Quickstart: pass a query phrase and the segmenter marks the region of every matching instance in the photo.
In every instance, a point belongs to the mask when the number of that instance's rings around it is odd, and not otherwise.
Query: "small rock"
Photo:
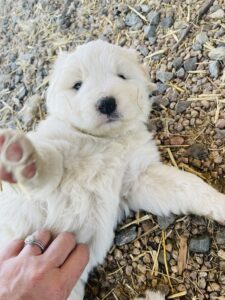
[[[164,264],[165,263],[164,260],[164,251],[162,250],[160,250],[158,257],[158,259],[159,263]],[[166,253],[166,257],[167,263],[170,259],[171,255],[167,252]]]
[[[190,102],[186,101],[179,101],[176,106],[176,112],[178,113],[182,113],[190,106]]]
[[[129,265],[127,265],[125,269],[125,272],[127,276],[131,276],[133,269],[133,267]]]
[[[193,238],[190,239],[189,247],[189,251],[196,253],[208,253],[210,249],[210,246],[211,242],[209,236],[205,236],[207,235]]]
[[[218,231],[216,234],[215,240],[216,238],[216,243],[219,245],[223,245],[225,242],[225,231]]]
[[[208,55],[210,59],[215,60],[225,60],[225,47],[219,47],[212,49],[209,53],[209,55]]]
[[[158,25],[159,23],[160,17],[160,13],[156,11],[151,11],[147,16],[148,22],[149,20],[150,25]]]
[[[127,14],[125,20],[125,24],[130,27],[132,27],[137,30],[138,29],[140,29],[143,25],[143,24],[142,20],[137,16],[138,15],[132,12],[131,12]]]
[[[182,58],[180,57],[178,57],[174,59],[172,65],[177,71],[181,66],[182,66],[183,62]]]
[[[117,246],[121,246],[129,243],[134,240],[137,236],[137,227],[135,226],[131,226],[118,232],[115,237],[115,243]]]
[[[180,136],[172,136],[170,139],[170,145],[182,145],[184,142],[184,138]]]
[[[169,104],[169,100],[167,98],[163,97],[160,95],[156,96],[153,96],[150,98],[153,104],[153,108],[157,110],[161,110],[161,105],[165,107],[167,107]]]
[[[160,26],[164,28],[169,28],[173,25],[174,21],[174,18],[172,16],[168,16],[168,17],[163,18],[160,23]]]
[[[196,42],[202,45],[203,44],[207,42],[208,41],[208,37],[206,32],[199,32],[201,33],[197,34],[196,38]]]
[[[209,18],[214,19],[220,19],[224,18],[225,14],[224,10],[223,9],[219,9],[209,15]]]
[[[209,66],[209,72],[212,77],[217,78],[218,78],[220,71],[220,65],[219,61],[215,60],[217,61],[210,61]]]
[[[187,72],[188,71],[196,70],[197,66],[197,59],[198,58],[195,57],[187,59],[184,63],[184,68]]]
[[[192,144],[189,148],[187,152],[189,156],[195,159],[202,160],[206,159],[208,155],[208,150],[205,145],[199,143],[196,143]]]
[[[216,123],[216,127],[220,129],[224,129],[225,127],[225,119],[218,119],[218,121]]]
[[[173,77],[173,73],[169,72],[160,71],[160,70],[156,72],[156,78],[162,82],[164,83],[171,80]]]
[[[198,281],[198,286],[199,288],[204,290],[206,287],[206,279],[203,277],[201,277]]]
[[[17,94],[18,99],[21,100],[26,96],[27,92],[26,86],[23,84],[20,86],[19,92]]]
[[[169,216],[157,216],[157,220],[160,227],[162,229],[166,230],[169,226],[175,222],[176,218],[176,216],[172,214]]]
[[[199,42],[195,42],[192,47],[193,50],[195,51],[199,51],[203,49],[202,43],[201,45]]]
[[[147,56],[149,53],[149,52],[148,48],[144,45],[139,45],[137,49],[138,49],[143,56]]]
[[[155,44],[156,40],[156,37],[149,37],[148,41],[149,39],[149,44],[151,45]]]
[[[147,37],[150,38],[157,36],[156,35],[156,26],[154,25],[150,25],[148,28],[148,30]]]
[[[142,4],[141,7],[141,11],[144,13],[148,13],[150,11],[150,7],[148,5]]]
[[[224,139],[225,137],[225,129],[221,129],[223,130],[216,128],[216,136],[214,136],[218,139]]]
[[[176,76],[179,78],[183,78],[185,75],[185,70],[182,68],[181,68],[176,72]]]
[[[167,89],[167,85],[164,84],[160,82],[157,82],[156,87],[157,85],[157,90],[160,94],[164,93]]]
[[[114,258],[117,260],[121,260],[123,256],[122,251],[118,249],[115,249],[114,254]]]

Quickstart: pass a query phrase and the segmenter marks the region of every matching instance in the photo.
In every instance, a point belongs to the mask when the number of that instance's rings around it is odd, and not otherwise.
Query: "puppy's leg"
[[[225,195],[218,192],[195,175],[179,170],[177,168],[168,166],[161,163],[156,163],[146,168],[124,182],[126,198],[131,209],[136,210],[142,209],[153,213],[157,215],[169,215],[170,213],[179,214],[186,214],[191,213],[204,216],[207,216],[219,222],[223,223],[225,220]]]
[[[38,188],[54,189],[60,180],[62,173],[62,155],[49,144],[38,141],[34,145],[26,135],[12,130],[0,130],[0,179],[12,183],[21,183],[24,185],[33,189]]]

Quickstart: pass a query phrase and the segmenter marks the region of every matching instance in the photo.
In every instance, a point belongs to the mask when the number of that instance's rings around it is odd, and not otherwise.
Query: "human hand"
[[[89,253],[87,246],[82,244],[76,245],[75,239],[72,234],[64,232],[58,235],[56,239],[51,243],[43,254],[38,246],[34,245],[26,245],[24,248],[24,240],[18,240],[12,241],[4,250],[0,252],[0,300],[48,300],[63,300],[67,299],[74,286],[79,279],[88,261]],[[35,233],[35,238],[40,241],[45,245],[49,245],[51,238],[50,232],[41,230]]]

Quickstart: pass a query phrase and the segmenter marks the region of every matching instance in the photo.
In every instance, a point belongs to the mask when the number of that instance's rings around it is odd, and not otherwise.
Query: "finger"
[[[46,263],[47,264],[56,267],[60,267],[64,262],[75,247],[76,246],[75,237],[72,233],[64,232],[60,234],[57,237],[51,244],[44,254],[43,257]]]
[[[23,249],[20,254],[21,256],[34,255],[34,256],[42,254],[43,251],[42,250],[38,245],[32,244],[25,244],[24,248]],[[44,230],[40,230],[31,235],[33,235],[35,238],[35,240],[42,242],[40,243],[47,247],[50,242],[51,238],[51,235],[49,231]]]
[[[0,250],[0,262],[4,260],[6,260],[10,258],[18,255],[23,248],[24,246],[24,242],[25,241],[17,239],[19,240],[14,240],[9,243],[1,252]]]
[[[85,268],[89,260],[89,250],[87,246],[83,244],[79,244],[72,252],[69,256],[65,262],[61,267],[62,280],[64,281],[68,288],[68,289],[72,289],[73,287],[79,279]]]

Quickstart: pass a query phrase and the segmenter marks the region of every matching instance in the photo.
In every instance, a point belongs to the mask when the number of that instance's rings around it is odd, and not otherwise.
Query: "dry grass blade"
[[[185,170],[191,173],[196,175],[206,181],[207,181],[207,178],[200,173],[196,171],[187,165],[183,163],[180,163],[179,166]]]
[[[129,5],[127,5],[129,8],[131,10],[140,17],[143,21],[147,23],[148,22],[146,18],[135,9]]]
[[[146,221],[153,218],[152,217],[151,215],[146,215],[133,221],[127,224],[126,224],[120,228],[120,230],[124,229],[132,225],[136,224],[140,224],[142,222]]]
[[[162,230],[162,243],[163,247],[164,261],[166,272],[167,278],[171,289],[173,292],[173,288],[170,278],[169,271],[167,262],[166,247],[165,240],[166,240],[165,236],[165,232],[166,231]]]
[[[177,169],[178,167],[178,166],[171,151],[170,148],[167,148],[167,151],[171,161],[174,167],[175,166]]]
[[[168,299],[175,299],[186,295],[187,293],[187,291],[181,291],[183,292],[179,292],[175,294],[168,296]]]
[[[167,50],[168,49],[161,49],[163,50],[159,50],[150,54],[147,56],[146,55],[146,60],[148,58],[152,58],[152,57],[160,54],[164,54]]]
[[[179,275],[183,275],[182,274],[184,270],[186,265],[188,248],[187,247],[187,238],[183,236],[180,237],[179,246],[178,263],[178,271]]]

